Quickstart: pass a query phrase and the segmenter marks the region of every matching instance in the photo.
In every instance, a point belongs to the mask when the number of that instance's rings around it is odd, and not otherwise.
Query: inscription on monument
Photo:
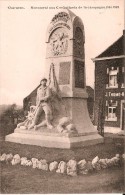
[[[54,23],[57,22],[61,20],[65,22],[66,22],[70,19],[68,14],[65,12],[61,12],[57,14],[52,18],[52,22]]]
[[[84,62],[83,62],[76,60],[74,61],[75,71],[75,87],[78,88],[84,88]]]
[[[70,84],[70,70],[71,62],[62,62],[60,63],[59,72],[59,84],[62,85]]]

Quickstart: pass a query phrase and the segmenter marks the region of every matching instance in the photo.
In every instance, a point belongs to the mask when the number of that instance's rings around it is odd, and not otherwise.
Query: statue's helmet
[[[43,77],[40,82],[44,80],[47,82],[47,79],[44,77]]]

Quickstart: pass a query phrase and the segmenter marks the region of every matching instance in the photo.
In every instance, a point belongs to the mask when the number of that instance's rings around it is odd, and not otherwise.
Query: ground
[[[38,170],[31,167],[23,167],[19,165],[13,166],[9,164],[1,163],[1,192],[4,193],[41,193],[39,194],[46,193],[124,193],[124,167],[122,163],[120,166],[106,169],[99,171],[94,171],[93,173],[86,175],[79,175],[75,177],[72,177],[65,175],[54,173],[47,171]],[[54,161],[54,160],[58,161],[58,162],[62,160],[67,161],[74,158],[78,161],[82,159],[91,160],[97,155],[101,158],[109,158],[113,157],[116,153],[123,154],[124,152],[124,137],[115,137],[109,136],[111,137],[105,137],[105,143],[87,147],[69,150],[70,149],[60,149],[44,148],[37,146],[24,145],[1,141],[1,153],[8,153],[12,152],[14,154],[18,153],[21,157],[24,156],[28,157],[30,159],[33,157],[40,159],[47,159],[48,163]]]
[[[2,165],[2,193],[14,193],[18,194],[18,193],[22,194],[31,193],[35,194],[38,193],[42,194],[43,193],[119,193],[117,192],[122,193],[123,191],[124,179],[123,174],[123,170],[120,168],[113,168],[110,170],[103,170],[99,172],[88,175],[73,177],[68,176],[66,175],[62,175],[55,173],[47,172],[40,170],[36,169],[32,169],[31,167],[26,168],[19,165],[14,166],[6,165]]]

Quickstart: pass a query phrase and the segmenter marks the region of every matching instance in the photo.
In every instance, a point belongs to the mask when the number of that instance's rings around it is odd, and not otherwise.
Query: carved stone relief
[[[57,29],[53,31],[53,32],[50,36],[50,52],[53,54],[51,55],[58,56],[62,54],[65,54],[68,48],[68,34],[64,28],[57,28]]]

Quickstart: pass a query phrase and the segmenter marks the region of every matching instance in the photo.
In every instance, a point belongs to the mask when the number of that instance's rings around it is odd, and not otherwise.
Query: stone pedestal
[[[94,133],[96,132],[97,134],[97,132],[94,127],[90,119],[87,106],[87,99],[85,98],[80,98],[74,97],[76,98],[63,98],[63,101],[65,105],[66,111],[67,116],[71,118],[72,118],[73,124],[75,124],[77,130],[79,135],[82,135],[88,133],[86,134],[90,134],[94,132]]]
[[[24,130],[16,129],[14,133],[11,134],[6,136],[5,141],[6,141],[23,144],[34,145],[43,147],[54,148],[63,148],[68,149],[82,147],[90,145],[94,145],[96,144],[103,143],[103,139],[100,135],[95,132],[94,132],[90,134],[87,133],[83,135],[72,135],[64,134],[53,132],[49,132],[43,131],[42,133],[39,129],[39,131],[34,131]]]
[[[66,148],[68,149],[81,147],[103,143],[104,139],[103,137],[99,135],[97,131],[91,122],[89,116],[88,112],[86,99],[80,98],[63,98],[62,102],[63,106],[64,104],[66,109],[63,114],[63,112],[60,113],[63,115],[58,117],[67,116],[71,118],[76,127],[77,131],[76,133],[59,133],[56,127],[57,126],[58,116],[56,116],[55,128],[51,130],[49,130],[45,127],[39,127],[38,130],[24,130],[17,128],[15,129],[14,133],[11,134],[6,136],[5,140],[11,142],[19,143],[22,144],[35,145],[44,147],[55,148]]]

